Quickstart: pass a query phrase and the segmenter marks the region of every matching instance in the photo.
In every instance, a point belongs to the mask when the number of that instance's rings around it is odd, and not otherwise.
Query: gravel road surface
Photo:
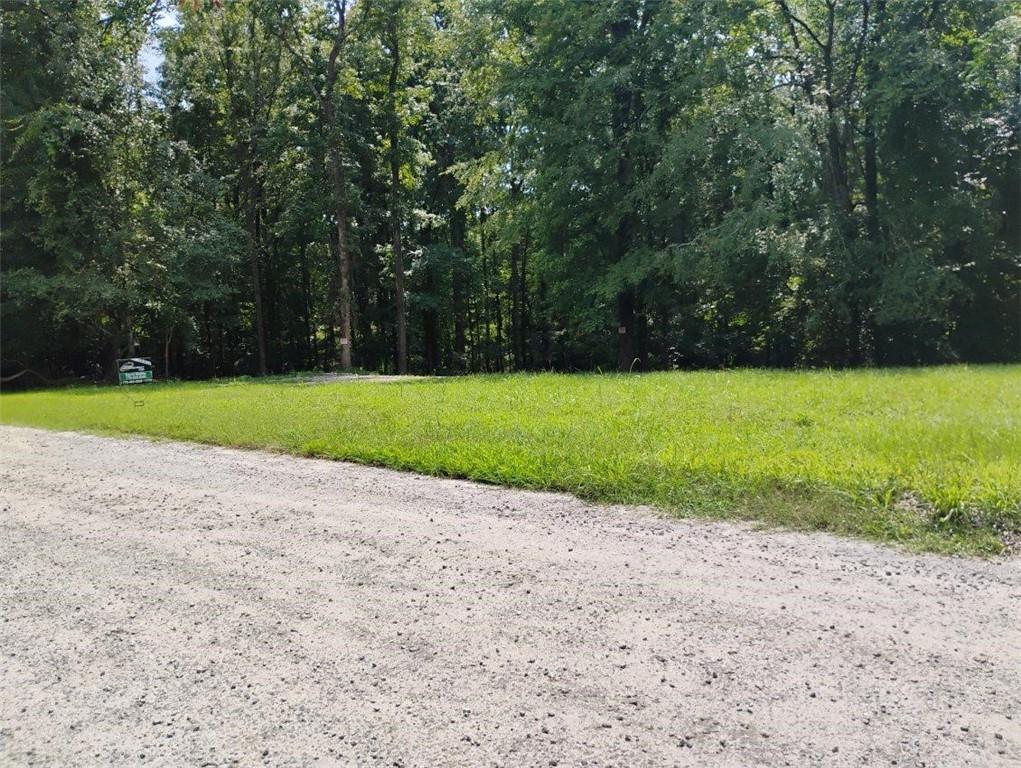
[[[912,556],[857,541],[659,517],[648,510],[593,506],[562,495],[511,491],[469,483],[266,453],[2,427],[0,445],[0,765],[671,766],[1007,766],[1021,762],[1021,563]]]

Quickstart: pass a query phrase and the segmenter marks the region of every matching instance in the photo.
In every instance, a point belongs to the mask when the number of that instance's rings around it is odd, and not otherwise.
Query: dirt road
[[[861,542],[660,518],[647,511],[594,507],[561,495],[528,493],[330,462],[186,445],[4,428],[0,437],[0,765],[754,766],[1006,766],[1021,761],[1021,564],[909,556]]]

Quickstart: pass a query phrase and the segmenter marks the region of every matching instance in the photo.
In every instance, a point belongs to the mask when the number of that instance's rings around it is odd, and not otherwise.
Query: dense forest
[[[111,376],[118,356],[151,355],[161,376],[188,378],[320,369],[424,372],[651,369],[717,366],[842,366],[1018,360],[1021,351],[1021,2],[999,0],[177,0],[2,0],[2,373],[21,382]],[[142,61],[159,50],[158,75],[147,77]]]

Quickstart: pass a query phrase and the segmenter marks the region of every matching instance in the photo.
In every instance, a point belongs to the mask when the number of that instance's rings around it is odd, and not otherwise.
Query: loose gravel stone
[[[575,499],[267,453],[1,427],[0,452],[0,766],[191,765],[530,766],[1019,765],[1021,735],[1021,560],[984,561],[910,555],[858,541],[664,517],[646,509],[589,505]]]

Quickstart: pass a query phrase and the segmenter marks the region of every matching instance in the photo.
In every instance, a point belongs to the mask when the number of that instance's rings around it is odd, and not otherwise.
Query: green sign
[[[153,382],[152,362],[150,358],[131,358],[117,360],[118,368],[118,377],[120,385],[131,384],[139,384]]]

